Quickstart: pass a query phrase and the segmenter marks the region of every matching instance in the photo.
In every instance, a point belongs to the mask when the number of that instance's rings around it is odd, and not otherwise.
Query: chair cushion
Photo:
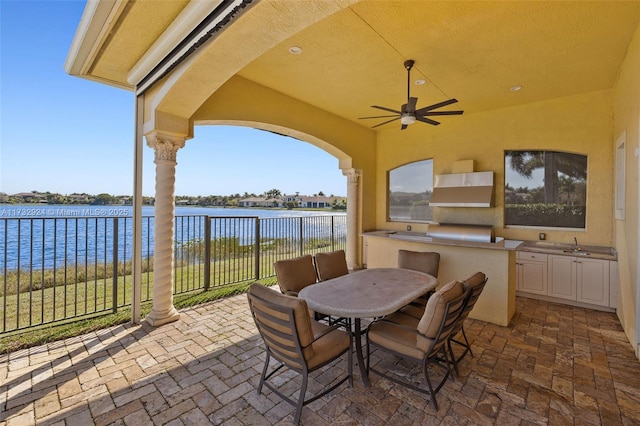
[[[480,285],[485,281],[486,277],[485,273],[479,272],[475,272],[463,280],[463,285],[465,290],[470,289],[472,289],[479,285]]]
[[[445,308],[448,302],[462,295],[464,291],[462,283],[458,281],[451,281],[445,285],[431,296],[428,301],[423,315],[417,327],[418,331],[423,334],[428,338],[434,339],[437,335],[441,325],[445,312]]]
[[[295,295],[305,287],[316,282],[317,280],[313,259],[311,255],[306,255],[291,259],[283,260],[275,262],[275,267],[277,279],[280,288],[283,293],[291,295]]]
[[[331,327],[325,324],[312,320],[312,328],[315,336],[322,335],[312,342],[311,345],[303,350],[304,355],[307,362],[307,367],[311,370],[333,359],[349,348],[350,342],[350,337],[348,333],[339,329],[335,329],[325,334],[326,330]]]
[[[401,311],[399,311],[385,317],[384,320],[389,322],[416,329],[420,319],[408,314]]]
[[[414,318],[418,321],[423,317],[426,304],[427,303],[423,304],[425,305],[414,303],[413,302],[401,308],[399,311],[400,312],[406,315],[408,315]],[[417,322],[416,325],[417,328]]]
[[[274,290],[258,284],[255,284],[250,287],[250,293],[267,302],[294,309],[293,310],[298,336],[301,346],[304,348],[310,345],[314,339],[314,333],[312,327],[312,322],[306,302],[302,299],[282,294]],[[270,313],[274,316],[286,319],[282,313],[274,311]],[[253,303],[260,303],[258,300]],[[275,325],[274,328],[280,328]],[[308,355],[305,352],[305,357]]]
[[[406,327],[400,324],[394,323],[385,319],[371,324],[368,333],[368,340],[373,343],[391,350],[399,354],[418,360],[422,360],[430,350],[434,340],[427,338],[421,334],[414,328]]]
[[[400,268],[413,270],[427,273],[437,278],[439,268],[440,254],[436,252],[418,252],[400,249],[398,252],[398,267]]]
[[[318,274],[318,278],[322,281],[324,281],[348,274],[348,269],[344,249],[326,253],[316,253],[315,258],[316,266]]]

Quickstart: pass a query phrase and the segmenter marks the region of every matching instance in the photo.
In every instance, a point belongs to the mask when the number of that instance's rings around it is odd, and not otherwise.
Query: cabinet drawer
[[[525,260],[543,262],[547,262],[547,254],[540,253],[528,252],[518,251],[517,254],[517,259],[520,260]]]

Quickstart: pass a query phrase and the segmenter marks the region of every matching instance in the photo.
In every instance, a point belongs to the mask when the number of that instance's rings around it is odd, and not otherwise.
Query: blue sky
[[[64,63],[85,5],[85,1],[14,1],[0,0],[0,192],[11,194],[21,192],[46,191],[69,194],[74,192],[124,194],[131,194],[133,185],[133,143],[134,93],[67,75],[64,70]],[[176,195],[223,195],[246,192],[259,194],[275,188],[287,193],[315,194],[322,190],[325,194],[346,195],[346,178],[342,175],[336,158],[308,143],[248,128],[213,126],[200,126],[195,128],[195,134],[177,154]],[[154,176],[153,151],[144,146],[143,194],[154,195]]]

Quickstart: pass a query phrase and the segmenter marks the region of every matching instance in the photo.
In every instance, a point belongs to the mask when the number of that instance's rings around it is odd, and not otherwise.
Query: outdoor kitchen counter
[[[419,233],[383,231],[364,232],[364,262],[367,268],[397,267],[398,250],[431,251],[441,253],[438,277],[440,284],[455,280],[462,280],[474,272],[481,271],[487,275],[488,281],[479,299],[470,314],[472,318],[503,326],[508,325],[515,312],[516,268],[515,264],[516,250],[523,241],[501,240],[495,243],[433,239]]]
[[[362,234],[366,237],[370,236],[415,242],[428,243],[428,244],[478,248],[497,250],[516,250],[524,242],[519,240],[505,240],[501,238],[497,238],[495,243],[446,239],[439,239],[426,236],[427,233],[398,231],[372,231]]]

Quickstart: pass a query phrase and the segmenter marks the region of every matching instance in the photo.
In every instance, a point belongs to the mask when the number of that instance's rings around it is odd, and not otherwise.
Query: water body
[[[56,205],[26,204],[22,205],[0,204],[0,219],[8,219],[57,218],[88,217],[132,217],[132,206],[117,205],[101,206],[75,205]],[[261,218],[274,217],[300,217],[326,215],[343,215],[347,213],[322,210],[290,210],[246,208],[210,207],[186,206],[175,206],[175,216],[184,215],[231,216],[256,216]],[[143,216],[154,216],[154,206],[143,206]]]
[[[111,262],[115,255],[121,262],[131,259],[132,225],[132,206],[46,205],[28,204],[23,205],[0,205],[0,269],[14,269],[18,268],[44,269],[66,265],[78,265]],[[346,216],[344,212],[236,208],[177,206],[176,210],[175,235],[179,244],[195,240],[202,240],[204,236],[203,225],[205,216],[230,219],[217,219],[212,221],[212,236],[239,237],[244,245],[255,238],[253,231],[255,220],[249,219],[244,220],[231,218],[251,218],[270,219],[270,226],[277,228],[275,234],[297,232],[298,227],[291,228],[289,218],[304,217],[304,234],[313,235],[323,231],[315,228],[326,228],[326,221],[315,221],[312,217],[327,216]],[[143,206],[142,248],[144,257],[152,255],[154,242],[154,206]],[[345,227],[338,232],[347,233]]]

